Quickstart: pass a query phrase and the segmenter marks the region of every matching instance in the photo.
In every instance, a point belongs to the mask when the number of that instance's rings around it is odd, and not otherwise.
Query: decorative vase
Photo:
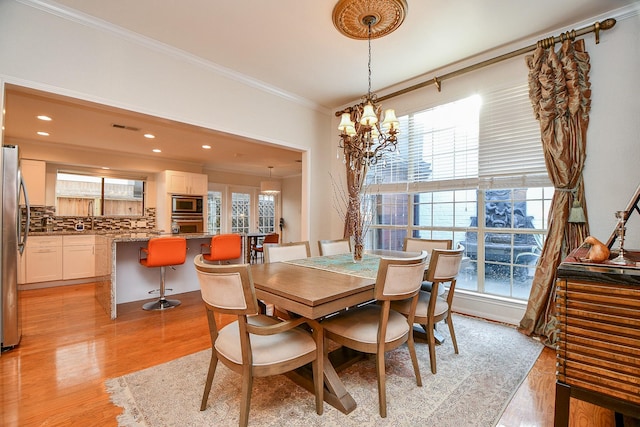
[[[362,260],[363,256],[364,249],[364,245],[361,236],[359,239],[355,236],[350,236],[350,242],[353,259],[354,262],[359,262]]]

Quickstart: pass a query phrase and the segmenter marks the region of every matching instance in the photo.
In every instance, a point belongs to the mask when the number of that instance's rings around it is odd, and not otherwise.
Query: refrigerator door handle
[[[19,172],[19,180],[18,203],[18,207],[19,205],[20,192],[22,192],[24,196],[25,203],[26,209],[26,220],[23,232],[22,227],[21,209],[18,208],[18,216],[17,226],[18,232],[18,249],[21,256],[24,252],[27,240],[30,221],[30,205],[27,192],[26,186],[21,172]]]

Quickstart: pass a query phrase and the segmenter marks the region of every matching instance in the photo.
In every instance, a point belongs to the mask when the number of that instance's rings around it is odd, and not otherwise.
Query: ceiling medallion
[[[340,0],[334,8],[332,16],[335,27],[343,34],[351,39],[365,40],[369,38],[373,39],[383,37],[397,29],[404,21],[407,11],[407,4],[406,0]],[[370,28],[371,33],[369,36],[369,29],[368,22],[365,22],[367,17],[373,17],[374,21]]]

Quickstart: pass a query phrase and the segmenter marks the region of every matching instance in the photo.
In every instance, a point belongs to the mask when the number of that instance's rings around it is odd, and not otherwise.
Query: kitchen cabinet
[[[30,204],[34,206],[45,206],[46,171],[46,163],[43,161],[27,159],[21,159],[20,164],[22,175],[24,179]],[[25,203],[21,196],[21,204]]]
[[[63,255],[62,260],[63,280],[91,277],[95,276],[95,235],[78,235],[66,236],[62,236],[63,242]]]
[[[62,236],[33,236],[28,239],[27,247],[25,252],[26,256],[26,282],[30,283],[61,280],[63,276],[63,261]]]
[[[208,176],[205,174],[200,174],[178,171],[166,170],[168,171],[164,171],[167,193],[174,194],[197,195],[205,195],[208,190]]]

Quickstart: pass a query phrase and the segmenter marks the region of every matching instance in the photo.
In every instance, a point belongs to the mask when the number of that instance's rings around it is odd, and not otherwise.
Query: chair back
[[[249,315],[258,313],[258,304],[250,272],[250,264],[224,265],[217,265],[206,263],[201,254],[194,257],[194,262],[203,300],[209,309],[222,313],[240,315]]]
[[[207,261],[222,261],[236,259],[240,258],[242,255],[242,237],[238,234],[219,234],[221,235],[216,235],[211,238],[210,247],[210,254],[203,254],[203,258]]]
[[[422,251],[419,256],[410,258],[381,258],[379,265],[374,293],[375,300],[399,300],[408,298],[417,294],[420,289],[426,264],[426,259],[427,255],[426,251]]]
[[[347,253],[351,253],[350,240],[348,239],[339,239],[335,240],[319,240],[318,243],[319,248],[319,252],[320,256],[341,254]]]
[[[452,240],[444,239],[425,239],[408,237],[404,239],[403,247],[403,251],[410,252],[415,252],[426,251],[430,254],[433,249],[441,249],[450,250],[452,247]]]
[[[279,242],[279,234],[275,233],[273,233],[265,236],[262,243],[265,244],[278,244]]]
[[[187,247],[186,244],[186,239],[179,237],[157,237],[149,240],[147,245],[146,252],[147,254],[146,259],[141,259],[140,262],[147,267],[159,267],[185,264]]]
[[[465,248],[460,245],[457,249],[453,250],[434,249],[431,254],[427,277],[427,280],[431,282],[444,282],[453,281],[457,276],[459,272]]]
[[[264,246],[265,262],[269,263],[292,260],[297,259],[301,259],[310,257],[310,246],[308,241],[301,241],[299,242],[295,242],[280,244],[268,244]]]

